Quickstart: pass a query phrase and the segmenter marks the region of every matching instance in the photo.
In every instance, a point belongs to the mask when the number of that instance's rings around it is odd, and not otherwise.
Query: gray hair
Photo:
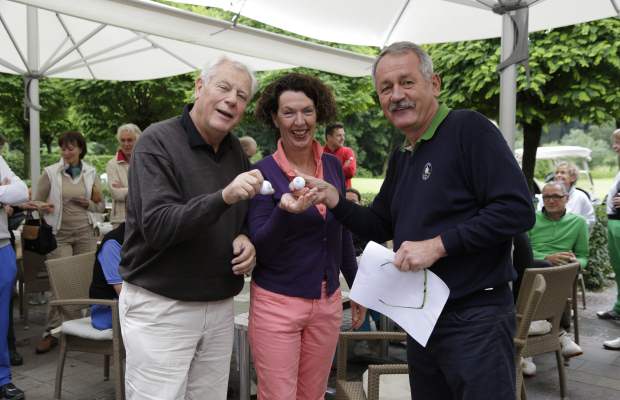
[[[620,129],[617,129],[613,131],[611,135],[612,140],[615,140],[616,138],[620,138]]]
[[[214,76],[217,71],[219,67],[225,64],[230,64],[235,68],[246,73],[250,77],[251,81],[251,89],[250,98],[254,96],[258,89],[258,83],[253,71],[249,67],[243,63],[229,58],[225,56],[221,56],[213,62],[205,66],[201,72],[201,77],[204,83],[206,83]]]
[[[136,125],[132,123],[127,123],[118,127],[116,135],[118,141],[120,141],[120,136],[122,132],[129,132],[134,134],[136,138],[137,139],[140,135],[142,132],[140,128]]]
[[[543,190],[543,192],[545,188],[549,186],[556,186],[556,187],[561,189],[563,195],[568,195],[568,189],[564,184],[564,183],[557,181],[551,181],[544,185]]]
[[[579,171],[577,167],[573,162],[565,161],[560,161],[556,166],[556,171],[560,168],[565,168],[567,169],[569,174],[573,177],[578,178],[579,174]]]
[[[418,45],[412,42],[406,41],[402,41],[393,43],[382,50],[375,60],[372,67],[372,74],[373,82],[376,88],[376,71],[378,64],[383,57],[390,54],[404,54],[410,52],[418,56],[421,65],[419,66],[420,72],[425,79],[430,80],[433,75],[433,63],[431,57]]]

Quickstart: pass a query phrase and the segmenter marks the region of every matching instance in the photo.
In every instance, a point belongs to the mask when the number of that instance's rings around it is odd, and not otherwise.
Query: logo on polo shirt
[[[424,167],[423,173],[422,174],[422,178],[424,181],[428,180],[432,172],[432,166],[430,162],[427,162]]]

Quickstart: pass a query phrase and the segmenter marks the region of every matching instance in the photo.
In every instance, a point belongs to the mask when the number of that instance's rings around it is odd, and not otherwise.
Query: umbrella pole
[[[26,85],[29,112],[30,134],[30,173],[32,194],[36,193],[36,187],[40,174],[40,143],[39,92],[39,80],[36,75],[28,77],[30,83]],[[30,71],[35,75],[39,68],[39,41],[38,18],[38,11],[36,7],[27,6],[27,13],[28,62]]]
[[[501,70],[500,77],[500,100],[499,123],[501,131],[510,148],[514,151],[516,116],[516,81],[517,75],[516,64],[512,64]],[[505,61],[513,52],[516,42],[516,37],[515,28],[509,14],[507,13],[502,15],[503,28],[501,42],[501,62]]]

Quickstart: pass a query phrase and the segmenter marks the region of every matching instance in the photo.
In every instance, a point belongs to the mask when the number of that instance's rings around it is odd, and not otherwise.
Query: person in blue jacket
[[[515,395],[515,371],[513,337],[515,330],[515,315],[513,299],[509,283],[517,277],[510,258],[512,238],[534,226],[534,210],[524,176],[500,131],[484,115],[468,110],[452,110],[437,101],[442,81],[433,71],[432,60],[420,47],[410,42],[399,42],[386,47],[377,58],[373,67],[373,79],[383,112],[387,119],[406,136],[407,144],[391,153],[385,179],[379,192],[370,207],[363,207],[348,201],[326,182],[310,177],[306,181],[317,193],[316,200],[324,203],[343,224],[356,234],[378,242],[393,240],[396,252],[394,265],[402,271],[419,271],[428,268],[442,279],[450,289],[449,297],[425,348],[408,336],[407,351],[412,399],[513,399]]]

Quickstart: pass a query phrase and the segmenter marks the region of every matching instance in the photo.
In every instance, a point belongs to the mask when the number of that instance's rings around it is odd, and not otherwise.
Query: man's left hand
[[[233,248],[233,253],[236,257],[231,262],[233,265],[232,270],[235,275],[249,275],[255,266],[256,261],[255,257],[256,253],[254,246],[246,235],[240,234],[234,239],[232,244]]]
[[[431,267],[437,260],[446,255],[446,251],[440,236],[436,236],[435,238],[421,241],[406,241],[402,243],[395,255],[394,265],[400,270],[404,272],[409,271],[419,271]]]

